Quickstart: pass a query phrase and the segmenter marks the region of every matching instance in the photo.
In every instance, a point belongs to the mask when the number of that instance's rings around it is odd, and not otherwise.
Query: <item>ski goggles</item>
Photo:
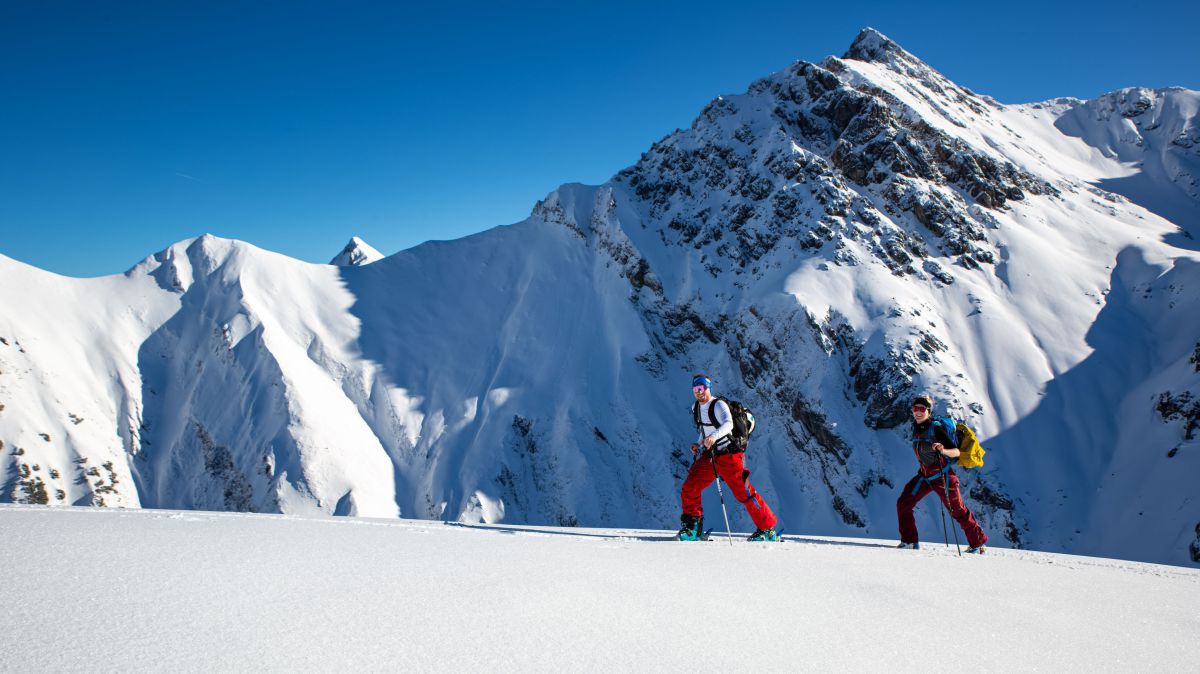
[[[915,413],[921,412],[920,413],[928,412],[929,408],[923,405],[913,405],[911,410]]]
[[[708,389],[708,387],[704,385],[697,385],[693,387],[693,392],[697,394],[702,393]]]

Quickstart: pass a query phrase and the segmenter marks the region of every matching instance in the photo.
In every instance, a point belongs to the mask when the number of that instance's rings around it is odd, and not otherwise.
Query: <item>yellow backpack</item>
[[[983,459],[986,451],[979,443],[973,430],[962,422],[958,422],[955,428],[960,452],[957,465],[962,468],[978,468],[984,465]]]

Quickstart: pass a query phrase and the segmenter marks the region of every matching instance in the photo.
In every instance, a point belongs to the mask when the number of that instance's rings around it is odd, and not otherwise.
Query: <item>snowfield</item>
[[[1195,639],[1200,630],[1200,570],[1014,550],[990,550],[985,557],[956,557],[954,549],[928,543],[918,552],[895,550],[892,541],[785,535],[785,543],[674,542],[665,531],[536,527],[371,519],[4,505],[0,510],[0,564],[9,580],[1,586],[0,670],[7,671],[529,671],[805,671],[848,670],[931,671],[1182,671],[1195,661]]]

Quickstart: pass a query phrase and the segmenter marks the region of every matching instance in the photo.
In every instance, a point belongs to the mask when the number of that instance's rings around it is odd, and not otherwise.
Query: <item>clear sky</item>
[[[430,239],[450,239],[525,219],[535,202],[564,182],[602,183],[676,127],[685,127],[715,95],[741,93],[749,83],[794,62],[843,54],[861,27],[873,26],[960,84],[1012,104],[1069,95],[1086,99],[1125,86],[1200,88],[1200,56],[1196,14],[1187,3],[1166,3],[1151,11],[1126,2],[767,2],[757,1],[519,2],[208,1],[78,2],[0,0],[0,253],[71,277],[118,273],[176,241],[209,232],[314,262],[327,262],[355,234],[388,255]]]

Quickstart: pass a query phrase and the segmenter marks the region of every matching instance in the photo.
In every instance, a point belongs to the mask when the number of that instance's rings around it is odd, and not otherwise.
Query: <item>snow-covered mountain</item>
[[[722,393],[748,404],[760,422],[747,459],[754,481],[791,532],[894,538],[896,490],[916,471],[907,438],[908,403],[916,391],[932,391],[940,410],[971,423],[990,451],[985,469],[963,475],[969,500],[995,544],[1183,564],[1200,563],[1200,507],[1194,483],[1200,471],[1200,336],[1197,332],[1198,92],[1125,90],[1095,100],[1007,106],[958,86],[877,32],[866,29],[843,57],[796,64],[706,106],[690,128],[665,137],[603,186],[564,185],[537,204],[528,220],[455,241],[428,243],[363,266],[312,265],[211,235],[178,243],[116,278],[67,279],[0,257],[0,437],[5,498],[16,501],[597,526],[670,527],[678,517],[678,489],[690,458],[690,373],[709,372]],[[937,510],[927,507],[920,526],[934,538]],[[734,507],[735,527],[749,521]]]

